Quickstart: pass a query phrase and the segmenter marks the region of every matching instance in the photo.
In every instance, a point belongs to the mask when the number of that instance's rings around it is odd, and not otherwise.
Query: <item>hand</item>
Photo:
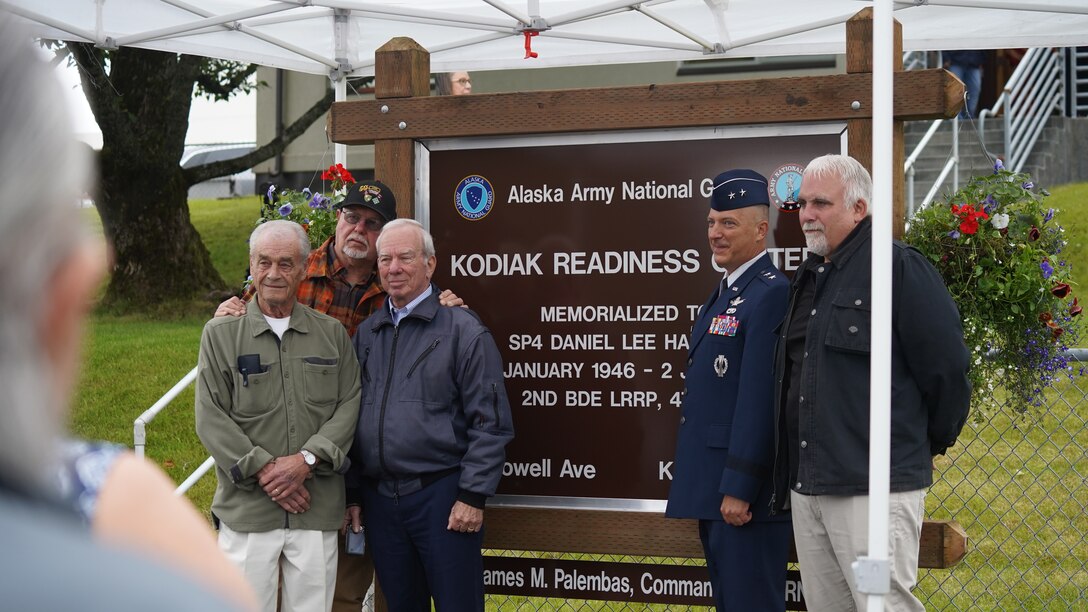
[[[723,518],[726,523],[737,527],[742,526],[749,522],[752,517],[749,507],[749,503],[740,499],[724,495],[720,510]]]
[[[354,534],[362,530],[361,515],[361,507],[357,505],[348,506],[345,511],[344,521],[339,532],[344,535],[349,527]]]
[[[310,474],[310,467],[306,465],[302,455],[296,454],[277,458],[264,466],[257,474],[259,484],[270,497],[274,501],[278,503],[282,500],[293,498],[293,493],[302,486],[304,481]]]
[[[310,506],[310,495],[307,489],[303,486],[299,486],[296,490],[276,501],[279,506],[290,513],[297,514],[307,511]]]
[[[457,500],[453,506],[448,521],[447,530],[468,533],[478,532],[482,528],[483,516],[483,510],[469,505]]]
[[[214,317],[229,316],[243,316],[246,312],[246,303],[238,297],[231,297],[219,305],[214,313]]]
[[[448,307],[460,306],[467,308],[463,300],[460,298],[450,290],[446,289],[440,293],[439,298],[440,305]]]

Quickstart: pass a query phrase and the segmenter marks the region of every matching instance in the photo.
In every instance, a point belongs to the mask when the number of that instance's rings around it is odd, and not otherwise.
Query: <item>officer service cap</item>
[[[715,177],[713,190],[710,199],[711,209],[718,211],[728,211],[758,205],[769,206],[768,180],[762,175],[750,169],[737,169],[724,172]]]

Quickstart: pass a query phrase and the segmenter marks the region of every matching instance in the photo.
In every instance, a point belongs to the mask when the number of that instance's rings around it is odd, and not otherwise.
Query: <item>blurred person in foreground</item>
[[[301,304],[295,297],[305,274],[310,247],[308,237],[300,225],[283,219],[259,224],[250,237],[250,264],[257,296],[249,303],[244,317],[215,317],[205,325],[200,345],[195,406],[197,434],[215,459],[218,484],[211,509],[220,522],[219,546],[240,567],[260,597],[262,611],[275,612],[281,576],[283,609],[299,612],[328,612],[332,606],[337,564],[337,531],[343,523],[345,498],[343,474],[351,464],[346,454],[352,443],[359,405],[359,368],[347,333],[338,320]]]
[[[61,429],[78,374],[85,316],[106,269],[104,245],[83,228],[76,205],[88,175],[88,160],[78,152],[61,91],[50,70],[33,49],[31,37],[5,12],[0,10],[0,183],[6,195],[0,206],[0,389],[0,533],[4,533],[0,573],[0,594],[5,610],[191,611],[252,609],[253,596],[239,574],[216,549],[211,529],[188,502],[173,496],[170,482],[159,470],[127,453],[118,454],[103,473],[90,530],[70,502],[62,498],[58,482]]]

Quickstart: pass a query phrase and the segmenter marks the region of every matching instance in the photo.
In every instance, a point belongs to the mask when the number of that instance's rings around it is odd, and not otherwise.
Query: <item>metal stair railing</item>
[[[1002,93],[991,109],[986,109],[979,113],[979,132],[983,132],[987,118],[1001,116],[1004,123],[1004,144],[1005,166],[1011,170],[1018,172],[1022,170],[1049,117],[1055,113],[1064,114],[1065,104],[1064,75],[1065,71],[1063,54],[1059,48],[1033,48],[1027,52],[1006,84]]]
[[[1088,47],[1077,47],[1069,49],[1068,69],[1070,76],[1069,82],[1070,86],[1070,115],[1077,117],[1088,116]]]
[[[933,121],[925,134],[909,157],[905,160],[904,169],[906,176],[906,213],[908,221],[917,210],[925,208],[937,195],[950,173],[952,176],[953,192],[959,189],[959,134],[960,124],[958,115],[952,119],[952,150],[938,176],[919,205],[915,206],[915,183],[918,158],[946,120],[940,119]]]

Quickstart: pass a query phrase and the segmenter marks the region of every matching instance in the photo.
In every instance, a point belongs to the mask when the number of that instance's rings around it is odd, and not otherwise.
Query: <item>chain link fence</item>
[[[936,520],[954,519],[962,525],[969,537],[969,552],[963,561],[949,569],[920,570],[917,592],[928,610],[1068,611],[1088,609],[1088,398],[1088,379],[1077,379],[1049,392],[1046,407],[1030,413],[1018,413],[1009,407],[999,413],[973,416],[947,457],[938,457],[935,481],[927,496],[927,517]],[[486,609],[527,611],[652,610],[706,610],[706,607],[542,598],[490,594]],[[633,563],[700,564],[701,560],[499,551],[485,551],[490,555]]]

